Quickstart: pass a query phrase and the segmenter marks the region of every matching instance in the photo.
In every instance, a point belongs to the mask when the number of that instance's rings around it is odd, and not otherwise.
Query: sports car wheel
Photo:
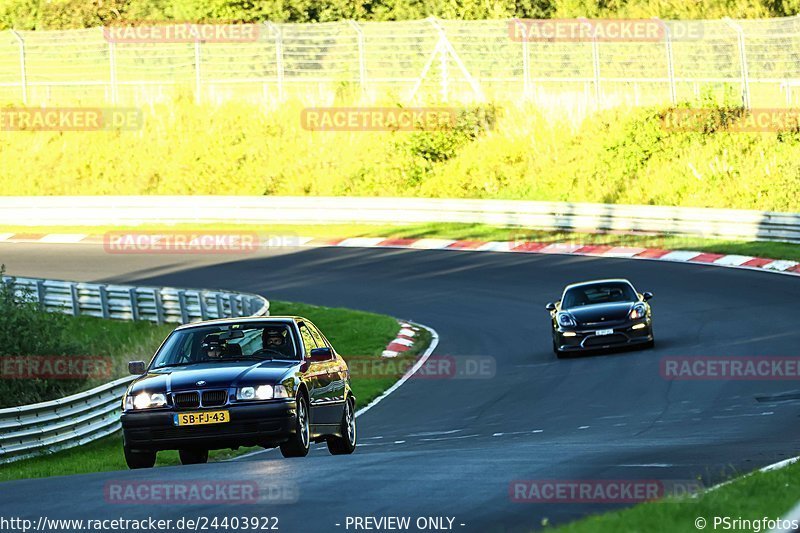
[[[179,457],[182,465],[198,464],[202,464],[207,463],[208,459],[208,450],[186,449],[179,449]]]
[[[329,452],[333,455],[337,455],[352,454],[356,447],[357,434],[356,425],[356,419],[354,411],[354,402],[349,398],[345,405],[341,425],[341,437],[334,436],[330,436],[326,439]]]
[[[553,351],[557,358],[561,359],[566,357],[566,355],[563,351],[558,349],[555,339],[556,338],[553,338],[552,347]]]
[[[289,440],[279,446],[283,457],[303,457],[307,455],[309,450],[310,437],[310,433],[308,411],[308,405],[304,395],[300,395],[297,399],[297,408],[295,434]]]
[[[124,446],[124,455],[127,466],[131,469],[151,468],[155,465],[156,459],[156,452],[131,451],[127,446]]]

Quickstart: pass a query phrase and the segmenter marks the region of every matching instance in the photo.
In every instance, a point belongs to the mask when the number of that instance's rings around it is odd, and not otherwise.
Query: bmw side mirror
[[[322,348],[311,349],[309,360],[312,362],[320,362],[329,361],[333,359],[333,353],[331,349],[327,347]]]
[[[555,303],[551,302],[550,302],[546,304],[545,309],[549,311],[553,311],[557,308],[556,307]]]
[[[652,299],[654,295],[653,294],[652,292],[644,292],[642,296],[645,301]]]
[[[135,375],[140,375],[145,374],[146,370],[146,363],[143,361],[130,361],[128,364],[128,369],[130,374]]]

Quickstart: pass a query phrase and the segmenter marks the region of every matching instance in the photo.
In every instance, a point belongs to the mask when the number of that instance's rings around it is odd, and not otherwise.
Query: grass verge
[[[776,518],[786,514],[797,502],[797,494],[800,487],[800,462],[769,472],[756,472],[694,498],[688,497],[646,503],[630,508],[594,516],[552,529],[560,533],[616,533],[621,531],[638,532],[696,532],[702,528],[695,527],[695,521],[701,518],[705,520],[705,529],[711,531],[723,529],[741,531],[766,531],[768,527],[743,524],[743,527],[725,527],[720,522],[715,525],[715,518],[729,517],[760,521],[763,517]]]
[[[371,357],[380,358],[380,354],[395,336],[399,328],[395,319],[389,316],[340,308],[334,308],[280,301],[271,301],[271,315],[300,315],[309,319],[321,328],[339,353],[346,359]],[[117,433],[77,448],[7,464],[0,467],[0,481],[118,470],[127,468],[122,454],[121,435]],[[393,384],[429,344],[431,335],[425,330],[421,330],[418,342],[407,354],[396,360],[397,375],[382,375],[378,377],[362,376],[353,378],[352,385],[360,407],[366,405]],[[217,450],[210,453],[210,461],[221,461],[262,448],[241,448],[237,450]],[[167,466],[180,464],[176,451],[165,451],[158,454],[157,466]],[[124,336],[112,336],[112,340],[124,340]],[[131,323],[113,322],[113,326]],[[151,354],[143,358],[149,361]]]
[[[262,225],[228,224],[178,225],[150,224],[138,226],[0,226],[0,233],[38,234],[59,233],[73,233],[99,235],[109,231],[145,232],[149,231],[234,232],[238,231],[260,233],[265,239],[271,236],[294,236],[328,238],[368,237],[407,238],[436,238],[510,241],[521,240],[540,242],[565,242],[590,245],[597,244],[698,251],[800,261],[800,246],[789,243],[761,241],[747,241],[686,237],[667,235],[552,231],[513,227],[500,227],[481,224],[439,223],[405,225],[332,224],[328,225]]]

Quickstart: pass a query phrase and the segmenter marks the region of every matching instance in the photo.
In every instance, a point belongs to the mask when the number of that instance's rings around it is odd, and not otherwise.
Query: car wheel
[[[151,468],[155,465],[156,459],[156,452],[152,451],[132,451],[126,446],[124,446],[124,455],[127,466],[131,469]]]
[[[559,350],[556,344],[555,338],[553,338],[552,348],[554,353],[558,359],[566,358],[566,354],[561,350]]]
[[[330,436],[326,439],[329,452],[333,455],[342,455],[351,454],[355,451],[357,438],[356,419],[354,411],[354,402],[349,398],[345,405],[341,423],[341,437],[335,436]]]
[[[182,465],[199,464],[205,464],[208,460],[208,450],[186,449],[179,449],[179,455],[180,461]]]
[[[308,404],[305,396],[301,395],[297,399],[297,413],[295,423],[295,433],[289,440],[280,445],[281,454],[285,457],[305,457],[309,452],[310,434]]]

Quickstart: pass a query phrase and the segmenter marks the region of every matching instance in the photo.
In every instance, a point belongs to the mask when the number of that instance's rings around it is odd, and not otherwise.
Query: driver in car
[[[276,352],[287,358],[292,357],[291,351],[292,351],[286,338],[288,331],[284,328],[267,327],[262,332],[262,350],[269,352]]]
[[[201,348],[207,359],[216,360],[222,358],[224,350],[224,348],[217,336],[212,336],[210,335],[204,340]]]

